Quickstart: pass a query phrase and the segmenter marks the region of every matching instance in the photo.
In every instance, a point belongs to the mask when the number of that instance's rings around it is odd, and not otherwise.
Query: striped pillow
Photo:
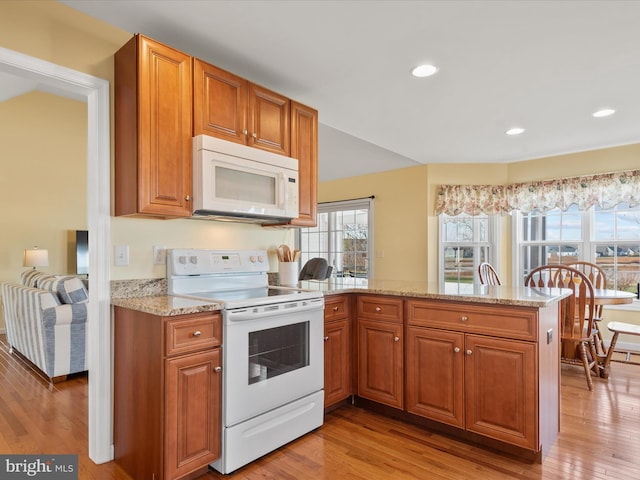
[[[88,303],[88,293],[81,279],[74,276],[57,276],[53,282],[50,289],[58,294],[62,303],[67,304],[84,303]]]

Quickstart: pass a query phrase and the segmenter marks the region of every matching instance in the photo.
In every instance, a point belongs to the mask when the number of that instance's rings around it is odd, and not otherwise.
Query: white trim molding
[[[111,328],[109,247],[110,242],[110,121],[109,82],[99,78],[42,60],[0,47],[0,71],[36,81],[48,92],[87,101],[87,146],[87,206],[90,249],[89,274],[91,285],[89,292],[89,344],[88,353],[89,385],[88,392],[89,458],[96,463],[103,463],[113,459],[113,434]]]

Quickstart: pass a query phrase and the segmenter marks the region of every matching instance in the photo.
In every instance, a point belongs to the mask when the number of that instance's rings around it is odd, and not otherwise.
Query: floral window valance
[[[627,171],[543,181],[521,183],[505,185],[440,185],[436,207],[436,214],[444,213],[450,215],[465,213],[472,215],[485,214],[502,214],[517,210],[526,213],[536,210],[544,212],[557,208],[565,210],[575,203],[581,211],[596,205],[606,209],[621,203],[625,203],[634,206],[640,205],[640,170]]]

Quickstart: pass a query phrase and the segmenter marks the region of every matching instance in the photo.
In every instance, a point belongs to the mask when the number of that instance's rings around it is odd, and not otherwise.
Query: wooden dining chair
[[[491,264],[484,262],[479,265],[478,270],[479,278],[481,285],[500,285],[502,284],[499,276]]]
[[[525,286],[532,287],[551,287],[571,289],[574,293],[561,303],[561,330],[560,334],[561,342],[561,361],[564,363],[583,366],[589,390],[593,389],[591,374],[593,370],[597,375],[599,371],[598,358],[593,339],[594,309],[594,290],[593,285],[587,276],[577,269],[562,265],[545,265],[532,270],[525,279]]]
[[[577,261],[566,265],[577,269],[587,276],[592,283],[594,289],[607,289],[607,281],[606,272],[599,265],[585,261]],[[601,333],[600,324],[603,318],[603,305],[596,305],[594,312],[594,331],[595,336],[594,340],[596,348],[600,354],[606,355],[608,350],[605,344]]]

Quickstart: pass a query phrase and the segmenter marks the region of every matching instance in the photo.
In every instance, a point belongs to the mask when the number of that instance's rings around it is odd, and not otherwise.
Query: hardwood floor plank
[[[199,479],[258,480],[407,480],[418,479],[441,480],[537,480],[578,479],[603,480],[636,479],[640,470],[640,366],[614,363],[608,381],[594,377],[594,391],[588,392],[582,369],[569,366],[562,366],[561,417],[561,433],[542,464],[532,464],[419,427],[351,406],[344,406],[328,414],[322,427],[229,475],[221,475],[212,470]],[[129,476],[112,462],[96,466],[87,456],[87,375],[81,375],[57,384],[49,391],[48,383],[8,352],[0,334],[0,450],[4,453],[74,453],[79,455],[79,478],[83,480],[129,480]]]

